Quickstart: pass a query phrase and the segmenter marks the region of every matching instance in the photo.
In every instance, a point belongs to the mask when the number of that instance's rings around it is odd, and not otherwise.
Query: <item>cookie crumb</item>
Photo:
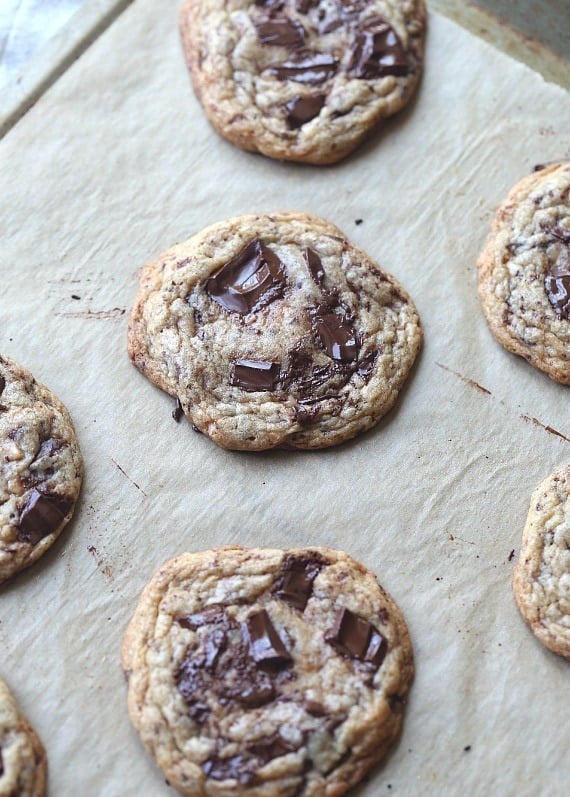
[[[360,225],[363,223],[363,219],[361,218],[357,218],[359,219],[355,219],[355,225],[359,226]]]
[[[72,293],[71,298],[75,300],[79,300],[82,298],[79,295],[73,294]]]
[[[512,549],[508,557],[508,561],[512,561],[514,557],[515,553],[515,551],[516,550]]]
[[[468,752],[472,750],[471,745],[468,745],[464,747],[464,752]]]

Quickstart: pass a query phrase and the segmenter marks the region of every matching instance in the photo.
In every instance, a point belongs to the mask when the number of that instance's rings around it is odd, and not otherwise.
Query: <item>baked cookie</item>
[[[31,374],[6,357],[0,356],[0,583],[37,560],[53,543],[72,516],[82,479],[82,460],[71,419],[65,407],[49,389],[35,381]]]
[[[149,753],[154,757],[171,785],[186,797],[340,797],[383,757],[400,729],[405,699],[413,676],[412,648],[402,615],[390,596],[380,587],[374,575],[344,553],[325,548],[281,550],[228,547],[211,551],[185,554],[163,565],[143,592],[124,641],[122,660],[128,683],[129,716]]]
[[[20,714],[17,706],[4,681],[0,678],[0,797],[43,797],[46,792],[46,783],[47,763],[45,751],[36,733],[26,718]]]
[[[317,448],[338,444],[371,427],[392,407],[419,350],[422,335],[417,312],[405,290],[362,251],[351,244],[337,228],[319,218],[297,213],[277,213],[269,215],[243,216],[211,226],[144,268],[129,327],[129,353],[135,365],[155,384],[177,398],[190,421],[222,447],[255,451],[274,447]]]
[[[527,359],[531,364],[562,384],[570,384],[570,163],[549,165],[521,180],[513,189],[497,213],[485,248],[478,261],[480,297],[489,326],[494,336],[506,349]]]
[[[421,75],[426,23],[424,0],[186,0],[181,11],[180,22],[183,46],[197,96],[215,130],[237,146],[275,158],[317,164],[334,163],[350,153],[380,121],[400,110],[408,101]]]
[[[524,531],[519,559],[514,571],[513,586],[515,597],[523,617],[539,640],[551,650],[570,659],[570,463],[557,468],[533,493],[528,516]]]

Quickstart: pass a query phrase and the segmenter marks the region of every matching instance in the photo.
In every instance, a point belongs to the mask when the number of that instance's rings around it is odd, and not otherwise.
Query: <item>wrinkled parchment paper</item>
[[[86,478],[74,520],[48,555],[0,592],[0,669],[48,748],[51,796],[159,797],[173,794],[129,727],[119,655],[122,638],[142,588],[159,564],[181,552],[231,543],[284,547],[318,543],[345,549],[372,569],[404,610],[414,644],[417,670],[402,735],[388,759],[356,793],[361,797],[383,795],[564,795],[570,778],[569,663],[541,647],[520,619],[509,585],[532,489],[560,462],[570,459],[569,391],[502,349],[489,335],[477,298],[475,263],[495,209],[512,184],[538,163],[569,156],[570,103],[565,93],[442,18],[431,14],[425,78],[415,102],[348,161],[328,169],[281,164],[236,150],[210,130],[191,91],[178,40],[175,1],[136,0],[0,143],[1,289],[2,351],[27,367],[62,398],[73,415],[86,463]],[[234,214],[288,208],[317,213],[332,221],[404,283],[417,303],[425,329],[425,347],[395,410],[373,431],[340,448],[320,452],[230,453],[172,419],[173,400],[153,387],[128,363],[125,347],[126,321],[142,264],[209,223]]]

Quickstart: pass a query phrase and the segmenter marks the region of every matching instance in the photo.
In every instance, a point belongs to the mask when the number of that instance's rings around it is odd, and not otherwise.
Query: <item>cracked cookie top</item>
[[[21,715],[15,702],[4,681],[0,678],[0,795],[8,797],[43,797],[46,792],[46,783],[47,763],[45,751],[35,731],[26,718]]]
[[[541,168],[517,184],[497,212],[489,238],[478,262],[479,278],[479,294],[487,321],[494,336],[506,349],[527,359],[531,364],[562,384],[570,384],[570,162]]]
[[[6,357],[0,356],[0,584],[18,571],[32,564],[51,546],[71,517],[80,489],[83,465],[71,418],[65,407],[49,389],[38,383],[30,373]]]
[[[423,0],[219,0],[185,0],[180,17],[182,39],[195,90],[211,123],[219,133],[240,147],[275,158],[320,164],[335,162],[350,153],[380,120],[397,112],[406,104],[421,75],[426,19]]]
[[[160,568],[144,591],[124,641],[122,662],[128,682],[130,717],[143,742],[173,787],[187,797],[219,797],[238,794],[250,797],[339,797],[366,774],[384,755],[400,728],[405,700],[414,670],[409,636],[400,611],[371,573],[345,553],[323,548],[281,550],[229,547],[180,556]]]
[[[227,449],[260,450],[274,447],[317,448],[338,444],[371,427],[392,407],[419,350],[422,335],[417,312],[407,293],[394,278],[382,271],[363,251],[353,246],[335,226],[318,218],[295,212],[239,217],[211,226],[144,268],[129,327],[129,352],[134,363],[152,382],[179,399],[181,407],[195,427]]]
[[[523,617],[541,642],[556,653],[570,659],[570,462],[557,468],[533,493],[528,516],[524,531],[519,559],[514,572],[513,585],[515,596]]]

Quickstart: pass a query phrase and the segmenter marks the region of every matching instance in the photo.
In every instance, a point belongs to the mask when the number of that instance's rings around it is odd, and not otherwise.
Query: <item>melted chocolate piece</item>
[[[260,42],[265,45],[282,46],[290,48],[299,48],[303,46],[305,35],[305,31],[302,25],[298,21],[284,17],[271,17],[261,20],[254,20],[254,25]]]
[[[0,376],[0,396],[1,396],[5,388],[6,384],[5,378],[2,376]]]
[[[238,387],[248,392],[274,391],[279,381],[280,373],[280,364],[271,362],[244,360],[239,360],[235,363],[233,372],[230,380],[230,384]]]
[[[297,129],[318,116],[325,103],[326,95],[321,94],[308,97],[303,97],[297,96],[285,104],[287,115],[286,117],[288,125],[293,129]]]
[[[386,655],[388,644],[386,638],[368,621],[345,608],[341,608],[337,612],[333,628],[325,633],[325,640],[342,654],[371,664],[378,669]]]
[[[248,617],[244,626],[249,643],[249,652],[258,667],[264,670],[276,671],[292,664],[292,658],[283,643],[272,623],[266,611],[263,609],[252,614]]]
[[[63,441],[52,438],[49,438],[41,443],[40,448],[34,460],[38,460],[44,457],[50,457],[54,454],[63,449],[65,445]]]
[[[324,717],[327,713],[325,706],[321,703],[316,701],[310,700],[306,700],[304,705],[306,712],[312,716],[317,717]]]
[[[267,68],[267,73],[283,81],[290,80],[311,85],[318,85],[333,77],[336,71],[338,64],[338,60],[331,55],[324,53],[313,53],[298,59],[292,60]]]
[[[255,0],[255,6],[269,8],[273,10],[281,10],[285,4],[284,0]]]
[[[570,270],[563,267],[553,269],[551,273],[545,277],[544,285],[547,296],[558,317],[567,321],[570,317]]]
[[[345,311],[341,307],[339,313],[329,306],[318,308],[313,317],[315,328],[320,340],[328,355],[334,360],[345,362],[356,360],[358,353],[356,336],[352,325]]]
[[[265,766],[269,761],[295,751],[297,748],[292,745],[284,739],[280,734],[276,732],[272,736],[263,738],[247,746],[247,751],[256,758],[259,766]]]
[[[305,260],[309,271],[314,282],[322,289],[324,288],[324,281],[325,273],[319,255],[310,248],[306,247],[304,254]]]
[[[311,8],[314,8],[318,6],[320,0],[296,0],[295,7],[298,12],[302,14],[307,14]]]
[[[41,493],[35,489],[33,489],[21,513],[17,526],[17,535],[20,540],[35,545],[42,539],[52,533],[60,526],[71,507],[73,501],[54,495]]]
[[[379,353],[378,351],[372,351],[367,354],[360,359],[359,358],[357,372],[362,379],[366,382],[369,380],[374,370]]]
[[[241,250],[236,256],[221,267],[206,283],[206,290],[211,298],[228,311],[244,314],[257,310],[282,296],[285,283],[285,278],[281,261],[276,254],[257,239],[254,239]]]
[[[395,31],[386,22],[380,21],[370,29],[360,31],[356,36],[349,70],[355,77],[365,79],[374,79],[391,75],[396,76],[403,76],[408,74],[410,70],[405,51]]]
[[[174,410],[172,412],[172,418],[176,421],[178,424],[184,415],[183,407],[179,398],[177,398]]]
[[[252,762],[242,755],[238,755],[225,759],[215,757],[207,760],[202,766],[202,770],[207,777],[215,780],[222,781],[230,779],[234,779],[238,781],[240,785],[247,786],[253,785],[256,779],[254,773],[248,768]]]
[[[303,612],[312,593],[314,580],[326,562],[322,557],[306,558],[297,558],[288,556],[285,560],[275,592],[276,596],[300,611]]]

